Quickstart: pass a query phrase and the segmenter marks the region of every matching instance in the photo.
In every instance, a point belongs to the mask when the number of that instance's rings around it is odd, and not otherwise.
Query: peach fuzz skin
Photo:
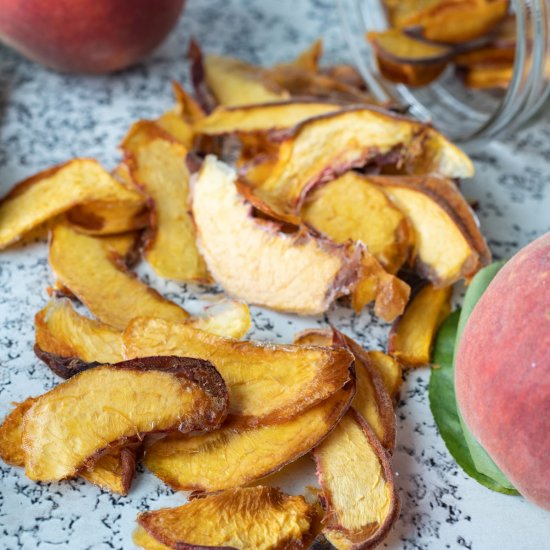
[[[23,55],[46,66],[60,71],[95,74],[111,72],[136,63],[160,44],[175,25],[186,0],[34,0],[30,2],[19,0],[0,0],[0,40]]]
[[[457,352],[455,382],[458,405],[466,423],[473,434],[520,493],[527,499],[545,509],[550,510],[550,232],[520,250],[499,272],[476,305],[466,326]]]

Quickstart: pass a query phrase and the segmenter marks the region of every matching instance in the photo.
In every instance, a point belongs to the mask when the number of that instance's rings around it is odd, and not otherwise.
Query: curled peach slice
[[[24,235],[41,224],[65,212],[78,205],[99,201],[106,203],[127,203],[131,204],[142,203],[142,198],[138,193],[127,188],[117,181],[95,161],[91,159],[76,159],[64,164],[41,172],[16,185],[0,202],[0,250],[20,239]]]
[[[212,365],[202,360],[172,357],[152,357],[119,363],[114,366],[100,366],[80,373],[36,399],[24,416],[22,442],[26,475],[31,479],[38,481],[52,481],[72,477],[101,457],[114,445],[121,445],[147,433],[178,431],[209,430],[218,428],[225,418],[228,404],[227,391],[222,379]]]
[[[349,406],[354,390],[354,384],[350,382],[346,388],[338,391],[332,396],[290,420],[281,423],[245,429],[228,425],[212,433],[190,437],[174,435],[160,440],[147,449],[145,464],[152,472],[175,489],[211,492],[245,485],[279,470],[308,452],[320,443],[335,426]]]
[[[152,355],[170,355],[194,357],[210,361],[219,370],[227,385],[230,396],[230,413],[240,424],[253,425],[263,425],[292,419],[307,408],[328,398],[347,383],[351,378],[350,369],[353,363],[353,356],[345,349],[324,348],[265,344],[223,338],[192,328],[181,323],[173,323],[158,319],[137,318],[131,322],[124,334],[124,352],[127,359]]]
[[[123,495],[127,494],[135,474],[136,458],[140,443],[131,443],[126,445],[113,447],[87,468],[80,472],[79,476],[104,489]],[[36,402],[37,398],[30,397],[18,404],[4,420],[0,427],[0,457],[8,464],[21,467],[25,467],[25,456],[22,446],[22,439],[23,423],[25,415],[32,405]]]
[[[430,363],[432,346],[437,330],[442,322],[450,313],[450,301],[452,293],[452,287],[436,288],[428,284],[415,295],[407,307],[402,317],[398,318],[392,326],[388,342],[388,352],[408,367],[426,366]]]
[[[209,156],[202,167],[193,189],[192,210],[196,225],[199,248],[214,278],[231,295],[247,302],[285,311],[307,315],[320,313],[326,310],[334,299],[349,292],[355,281],[355,261],[345,248],[315,237],[304,231],[296,233],[283,233],[279,225],[273,222],[252,217],[252,208],[238,192],[236,186],[236,174],[230,167]]]
[[[435,175],[421,177],[395,177],[373,176],[368,179],[379,185],[396,206],[407,216],[412,225],[415,235],[413,256],[418,273],[440,287],[449,285],[462,278],[469,278],[490,261],[491,254],[480,230],[477,218],[453,182]]]
[[[49,354],[53,358],[59,358],[73,360],[79,360],[85,363],[91,363],[95,362],[105,364],[116,363],[123,360],[122,353],[122,332],[110,326],[79,314],[74,308],[70,300],[66,298],[54,299],[49,302],[45,308],[35,315],[35,345],[40,352]],[[53,370],[65,378],[70,377],[69,373],[75,370],[75,365],[66,373],[59,372],[49,363]]]
[[[339,346],[346,346],[353,354],[355,358],[356,392],[351,404],[354,409],[366,420],[383,446],[391,452],[395,444],[395,416],[391,399],[383,377],[380,371],[379,363],[384,362],[384,369],[393,371],[396,367],[388,366],[388,362],[394,362],[392,358],[380,352],[368,352],[352,339],[335,330],[321,329],[310,329],[295,335],[294,343],[302,345]],[[394,382],[395,377],[392,373],[391,378]],[[383,358],[375,354],[382,354]]]
[[[425,144],[430,142],[435,131],[422,123],[385,111],[367,107],[350,107],[335,113],[331,113],[307,120],[295,127],[291,134],[281,142],[278,152],[277,161],[264,181],[255,184],[251,193],[259,198],[261,202],[270,208],[266,213],[291,223],[299,222],[299,212],[308,192],[318,185],[329,181],[355,167],[361,167],[370,162],[406,167],[410,164],[417,166],[426,152],[430,154],[422,164],[427,173],[436,172],[449,177],[470,177],[473,172],[472,162],[453,145],[441,136],[437,141],[437,152],[425,151]]]
[[[122,332],[106,324],[82,315],[75,310],[71,301],[66,298],[53,298],[35,317],[35,352],[59,377],[69,378],[79,372],[100,364],[116,363],[123,360],[123,343]],[[244,336],[251,326],[250,312],[245,303],[231,301],[221,301],[208,307],[204,315],[189,318],[184,322],[188,326],[225,337],[240,338]]]
[[[382,445],[386,449],[391,453],[395,447],[396,427],[396,420],[392,401],[381,377],[373,363],[368,352],[350,337],[338,336],[343,340],[356,359],[356,394],[352,402],[353,409],[367,422]]]
[[[314,507],[308,504],[302,496],[288,496],[279,489],[271,487],[258,486],[254,487],[228,490],[218,494],[195,500],[176,508],[168,508],[140,514],[137,519],[139,527],[134,535],[134,542],[144,550],[161,549],[191,550],[201,548],[276,550],[306,548],[311,540],[316,513]]]
[[[150,315],[167,318],[178,321],[184,321],[190,316],[186,311],[174,303],[167,300],[135,277],[103,245],[101,239],[77,233],[67,224],[59,223],[51,231],[49,258],[50,265],[59,282],[66,287],[101,321],[117,329],[123,330],[131,319],[140,315]]]
[[[341,549],[372,548],[384,539],[399,514],[399,502],[394,484],[393,475],[387,454],[366,422],[351,409],[331,434],[314,452],[317,468],[317,473],[323,494],[323,504],[325,509],[323,535],[334,546]]]
[[[145,240],[144,255],[153,268],[160,276],[179,281],[208,281],[209,278],[204,261],[197,250],[194,225],[188,210],[189,188],[189,172],[186,165],[187,150],[183,145],[172,140],[153,123],[148,121],[140,121],[133,126],[121,145],[132,177],[135,183],[149,199],[151,206],[151,217],[148,231]]]
[[[307,119],[323,114],[341,109],[343,105],[333,102],[324,102],[312,100],[291,100],[288,101],[249,105],[234,107],[219,107],[207,117],[197,122],[194,128],[196,133],[207,135],[222,135],[231,133],[260,132],[279,130],[290,128]]]

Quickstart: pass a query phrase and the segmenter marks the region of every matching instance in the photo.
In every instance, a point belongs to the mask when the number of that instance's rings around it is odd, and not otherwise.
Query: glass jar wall
[[[414,86],[396,82],[400,78],[390,78],[377,61],[375,50],[367,38],[368,33],[384,31],[391,27],[388,13],[389,0],[338,0],[343,29],[356,64],[376,100],[406,107],[412,115],[424,121],[430,121],[439,129],[456,141],[464,142],[482,139],[490,139],[507,134],[526,124],[550,104],[550,0],[511,0],[508,21],[515,33],[513,49],[515,53],[510,61],[509,80],[498,88],[481,89],[469,87],[468,82],[459,77],[456,66],[450,62],[436,79],[422,86]],[[455,43],[453,51],[459,52]]]

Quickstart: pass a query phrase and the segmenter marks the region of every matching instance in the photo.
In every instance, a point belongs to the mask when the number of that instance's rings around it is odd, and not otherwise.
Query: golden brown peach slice
[[[378,363],[383,360],[379,357],[373,356],[376,352],[367,352],[358,343],[334,329],[312,329],[301,332],[295,336],[294,342],[301,345],[346,346],[355,356],[356,392],[351,404],[354,409],[367,421],[384,447],[391,452],[395,444],[395,416],[391,399],[380,370]],[[378,351],[386,358],[391,361],[393,359]]]
[[[145,465],[156,475],[176,490],[211,492],[245,485],[277,471],[305,454],[320,443],[334,427],[348,408],[354,393],[354,385],[351,381],[346,387],[324,401],[286,422],[244,429],[229,424],[212,433],[190,437],[174,435],[155,442],[146,452]]]
[[[66,287],[101,321],[117,329],[123,330],[132,318],[141,315],[151,315],[184,322],[189,316],[186,311],[174,303],[167,300],[135,277],[105,247],[100,239],[78,233],[66,224],[58,223],[51,232],[49,257],[50,265],[59,282]]]
[[[338,103],[309,100],[292,100],[279,102],[232,107],[219,107],[207,117],[197,122],[194,129],[197,134],[210,135],[220,135],[232,133],[244,133],[287,129],[309,118],[341,109],[342,105]]]
[[[282,141],[277,154],[277,161],[271,169],[268,177],[262,182],[256,182],[251,193],[259,198],[258,208],[262,209],[262,204],[267,205],[266,213],[284,221],[299,223],[299,212],[307,194],[316,186],[329,181],[355,167],[361,167],[371,162],[401,166],[406,169],[409,164],[417,165],[425,153],[425,145],[436,131],[419,122],[374,108],[351,107],[346,109],[307,120],[295,127],[290,135]],[[459,155],[455,146],[442,137],[438,141],[437,155],[432,150],[423,164],[426,173],[435,172],[454,178],[471,176],[473,170],[471,162],[465,155]]]
[[[373,176],[368,179],[381,186],[391,200],[409,219],[415,233],[415,250],[413,254],[416,269],[420,275],[430,280],[437,286],[447,286],[462,278],[469,278],[490,261],[491,255],[480,229],[475,215],[452,181],[432,175],[424,177],[395,177]]]
[[[290,94],[263,75],[263,69],[231,57],[216,55],[207,55],[204,59],[204,66],[206,83],[219,104],[227,106],[246,105],[260,103],[265,103],[287,99]]]
[[[352,409],[346,415],[335,429],[313,453],[317,466],[317,473],[323,494],[323,503],[325,510],[323,536],[338,549],[372,548],[384,539],[399,514],[399,502],[388,457],[368,424]]]
[[[182,506],[143,513],[138,516],[138,529],[134,537],[134,542],[146,550],[165,548],[180,550],[190,550],[200,548],[209,548],[275,550],[307,548],[311,538],[316,512],[314,507],[306,503],[302,496],[288,496],[277,488],[258,486],[254,487],[228,490],[221,493],[194,500]],[[151,540],[162,545],[152,545]]]
[[[188,211],[189,189],[189,173],[186,164],[187,149],[182,145],[168,138],[155,124],[148,121],[140,121],[133,126],[121,145],[133,180],[150,201],[152,214],[148,231],[145,240],[145,258],[160,276],[178,281],[208,281],[209,278],[204,261],[197,250],[194,224]]]
[[[100,364],[115,363],[123,360],[123,345],[122,332],[110,326],[80,314],[74,308],[71,301],[66,298],[57,299],[53,298],[35,317],[35,352],[59,377],[69,378],[79,372]],[[185,325],[214,334],[230,338],[242,338],[251,327],[250,312],[245,303],[231,301],[221,301],[210,306],[202,316],[191,317],[185,321]]]
[[[392,327],[388,342],[388,352],[400,361],[407,367],[426,366],[430,363],[432,345],[438,328],[450,312],[450,300],[452,293],[452,287],[436,288],[428,284],[415,295],[407,307],[403,316],[396,320]]]
[[[170,355],[195,357],[211,361],[219,371],[226,382],[230,393],[230,414],[239,418],[240,424],[261,425],[292,419],[307,408],[328,398],[347,383],[351,378],[350,369],[353,363],[353,356],[345,349],[276,345],[272,345],[222,338],[187,326],[181,323],[172,323],[158,319],[137,318],[130,323],[124,334],[125,357],[132,358],[153,355]]]
[[[351,171],[313,191],[308,197],[302,209],[301,216],[303,221],[317,231],[324,234],[337,243],[344,243],[350,240],[363,242],[385,269],[391,273],[396,273],[407,259],[410,243],[410,227],[406,216],[388,199],[383,190],[355,172]]]
[[[113,366],[101,366],[80,373],[36,399],[24,416],[22,442],[26,475],[31,479],[39,481],[54,481],[74,476],[108,451],[112,445],[121,445],[147,433],[178,431],[209,430],[218,428],[226,417],[228,404],[227,390],[221,377],[211,364],[202,360],[174,357],[150,357],[123,362]]]
[[[127,494],[135,474],[136,462],[136,455],[140,447],[140,443],[131,443],[124,446],[118,446],[111,449],[86,469],[80,471],[79,476],[104,489],[123,495]],[[0,457],[8,464],[21,467],[25,467],[25,457],[22,445],[23,422],[26,413],[38,398],[29,397],[23,402],[19,403],[5,419],[0,427]]]
[[[90,159],[76,159],[64,164],[41,172],[16,185],[0,202],[0,250],[20,239],[24,235],[41,224],[79,205],[95,201],[134,204],[142,202],[142,198],[138,193],[127,188],[117,181],[95,161]]]

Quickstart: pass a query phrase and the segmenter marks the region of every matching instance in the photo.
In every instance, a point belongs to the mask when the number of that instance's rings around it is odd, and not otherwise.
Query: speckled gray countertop
[[[112,77],[90,78],[58,75],[45,70],[0,47],[0,194],[4,194],[15,182],[39,170],[75,156],[92,156],[112,168],[119,157],[116,146],[133,120],[156,116],[171,104],[170,81],[177,78],[187,84],[186,46],[190,36],[196,36],[207,51],[222,52],[266,64],[291,58],[318,36],[324,38],[328,61],[350,61],[333,0],[190,0],[185,16],[167,42],[146,63]],[[409,372],[397,411],[398,423],[397,448],[393,462],[402,503],[401,517],[383,547],[398,549],[542,550],[550,547],[550,513],[538,509],[521,499],[491,492],[470,479],[456,466],[438,435],[427,402],[428,370]],[[0,549],[132,549],[131,535],[137,511],[182,503],[185,495],[174,493],[149,473],[140,472],[128,497],[116,497],[80,480],[51,484],[36,484],[26,479],[21,470],[0,464]],[[550,228],[550,117],[507,141],[482,147],[473,152],[477,168],[475,180],[464,185],[466,197],[478,201],[480,222],[496,258],[505,257]],[[4,251],[0,256],[0,418],[9,410],[11,402],[44,392],[59,381],[33,354],[33,315],[47,302],[46,288],[51,282],[44,242]],[[357,317],[345,307],[336,307],[323,319],[305,319],[253,309],[255,323],[250,338],[289,342],[296,331],[330,321],[369,347],[383,349],[389,327],[375,321],[367,310]],[[142,265],[139,273],[158,289],[191,311],[200,311],[200,300],[209,290],[160,281]],[[301,491],[304,485],[314,482],[311,465],[305,458],[285,477],[272,480],[290,491]]]

